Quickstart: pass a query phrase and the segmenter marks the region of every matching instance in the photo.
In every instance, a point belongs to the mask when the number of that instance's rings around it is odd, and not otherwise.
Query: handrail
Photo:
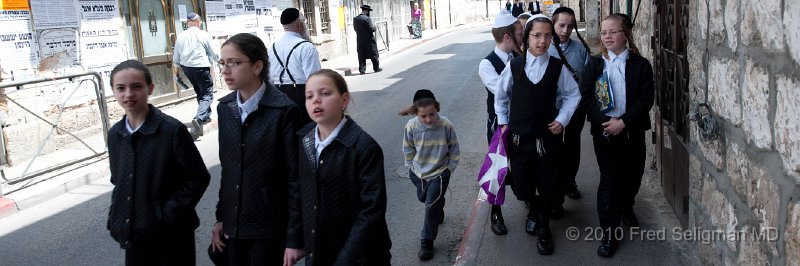
[[[51,126],[50,130],[39,145],[34,155],[30,158],[26,167],[18,177],[6,178],[4,174],[4,168],[0,167],[0,177],[10,184],[15,184],[31,178],[67,167],[104,154],[107,150],[108,142],[107,134],[109,129],[109,123],[108,112],[102,75],[95,71],[82,72],[52,77],[44,77],[21,81],[17,81],[4,83],[0,83],[0,89],[15,87],[17,90],[13,92],[0,94],[6,97],[9,102],[16,105],[26,112],[43,121],[47,124]],[[106,150],[100,151],[95,150],[79,137],[65,129],[58,126],[66,107],[66,103],[71,99],[77,91],[85,82],[92,82],[95,93],[98,107],[100,112],[103,135]],[[51,122],[8,96],[17,91],[21,91],[24,86],[41,83],[67,79],[71,80],[76,78],[90,76],[93,78],[80,80],[70,94],[63,101],[59,108],[57,117]],[[41,156],[45,146],[53,135],[56,130],[60,132],[64,132],[82,144],[94,153],[92,155],[86,156],[57,164],[28,174],[28,172],[36,159]],[[6,140],[0,133],[0,140],[5,148]]]

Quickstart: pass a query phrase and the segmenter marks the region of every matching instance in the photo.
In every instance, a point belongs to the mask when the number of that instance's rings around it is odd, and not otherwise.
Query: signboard
[[[77,0],[30,0],[30,5],[33,13],[34,27],[37,30],[56,28],[77,28],[79,24]]]
[[[86,69],[96,71],[100,73],[106,81],[110,80],[108,75],[114,66],[128,58],[125,48],[125,37],[126,33],[122,29],[122,23],[118,4],[118,0],[79,0],[80,12],[80,62]]]
[[[208,31],[214,36],[230,36],[239,33],[249,33],[263,37],[269,31],[275,30],[275,16],[280,14],[275,14],[272,0],[206,0],[206,7],[207,21]],[[291,7],[291,1],[288,2]]]

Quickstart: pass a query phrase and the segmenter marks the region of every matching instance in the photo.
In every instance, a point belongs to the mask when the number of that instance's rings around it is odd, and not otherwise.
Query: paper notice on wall
[[[188,17],[186,5],[178,5],[179,17],[180,21],[185,22],[187,21],[187,15]]]
[[[63,28],[61,29],[50,29],[44,30],[39,33],[39,47],[41,52],[40,54],[43,59],[58,54],[60,58],[70,59],[74,65],[78,60],[77,55],[77,32],[71,28]]]
[[[230,36],[239,33],[246,33],[257,34],[259,30],[258,16],[256,1],[252,0],[206,0],[206,6],[208,31],[214,36]]]
[[[29,10],[30,8],[28,1],[29,0],[0,0],[0,10]]]
[[[38,64],[37,42],[33,33],[30,11],[26,10],[4,10],[0,12],[0,44],[0,64],[5,72],[18,69],[31,69]]]
[[[81,65],[88,69],[97,71],[102,68],[115,65],[122,61],[127,59],[127,55],[125,51],[125,33],[122,29],[122,25],[117,4],[117,0],[80,0],[81,11],[80,13],[81,19],[80,32],[80,43]]]
[[[277,11],[280,12],[287,8],[294,7],[292,0],[274,0],[274,6]]]
[[[33,13],[34,27],[37,31],[39,30],[55,28],[76,28],[79,26],[78,9],[78,0],[30,0],[30,5]]]

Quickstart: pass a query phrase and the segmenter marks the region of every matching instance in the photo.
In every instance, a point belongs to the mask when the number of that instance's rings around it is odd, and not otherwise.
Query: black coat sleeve
[[[300,108],[293,104],[288,110],[284,118],[285,123],[282,138],[284,138],[284,145],[288,174],[288,219],[286,248],[303,249],[303,231],[301,191],[298,164],[298,160],[302,160],[299,152],[299,141],[296,133],[298,126]]]
[[[598,125],[610,120],[610,117],[601,112],[597,105],[597,100],[595,92],[594,92],[596,80],[602,72],[603,66],[603,59],[591,58],[580,80],[581,97],[581,105],[587,113],[587,119],[590,123]]]
[[[177,178],[182,178],[181,183],[176,192],[165,203],[163,212],[165,220],[168,225],[173,225],[184,224],[188,222],[195,223],[200,221],[190,221],[197,219],[194,209],[204,193],[210,181],[210,176],[199,152],[196,147],[190,134],[184,125],[179,125],[174,132],[173,141],[173,149],[175,157],[176,167],[176,172],[182,174]]]
[[[635,85],[639,91],[633,105],[626,109],[626,113],[619,117],[621,118],[627,127],[644,128],[649,128],[649,125],[640,125],[641,121],[650,121],[644,118],[645,116],[649,117],[649,112],[654,103],[654,89],[653,72],[651,64],[646,59],[640,58],[641,64],[636,65],[641,68],[640,77],[631,77],[631,79],[636,79],[638,84],[625,84],[628,86]]]
[[[384,168],[384,160],[382,150],[378,144],[374,143],[367,147],[364,153],[359,160],[358,172],[360,180],[360,200],[359,204],[361,208],[350,231],[349,236],[339,253],[334,265],[356,265],[362,259],[367,256],[365,253],[372,249],[370,246],[376,244],[372,239],[377,239],[376,233],[380,232],[380,225],[385,216],[387,200],[386,194]]]

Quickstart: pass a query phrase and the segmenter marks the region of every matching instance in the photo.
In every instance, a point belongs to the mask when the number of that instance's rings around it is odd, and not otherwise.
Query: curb
[[[72,191],[80,187],[94,182],[101,179],[110,177],[110,171],[108,167],[108,159],[106,158],[96,161],[90,164],[78,167],[69,170],[59,175],[65,175],[72,171],[83,169],[87,172],[77,177],[64,181],[56,185],[52,185],[42,191],[23,198],[14,199],[15,195],[7,195],[0,199],[0,218],[6,217],[20,211],[31,207]]]
[[[491,25],[481,22],[483,23],[470,23],[474,25],[464,24],[461,25],[470,25],[460,28],[456,28],[459,26],[448,28],[448,29],[429,38],[423,39],[410,45],[402,47],[397,50],[392,51],[388,50],[382,53],[379,52],[379,55],[383,55],[387,57],[403,52],[409,49],[420,45],[427,42],[438,38],[444,35],[458,31],[482,27]],[[352,73],[358,73],[358,66],[354,67],[340,67],[333,69],[335,71],[345,76],[358,76]],[[372,64],[370,60],[367,59],[366,66],[371,66]],[[350,56],[353,54],[347,54],[340,56],[343,57]]]
[[[467,221],[464,234],[458,248],[454,265],[462,266],[463,265],[476,265],[477,252],[480,248],[485,227],[488,220],[489,212],[489,208],[486,202],[486,194],[480,189],[472,209],[471,214]]]

